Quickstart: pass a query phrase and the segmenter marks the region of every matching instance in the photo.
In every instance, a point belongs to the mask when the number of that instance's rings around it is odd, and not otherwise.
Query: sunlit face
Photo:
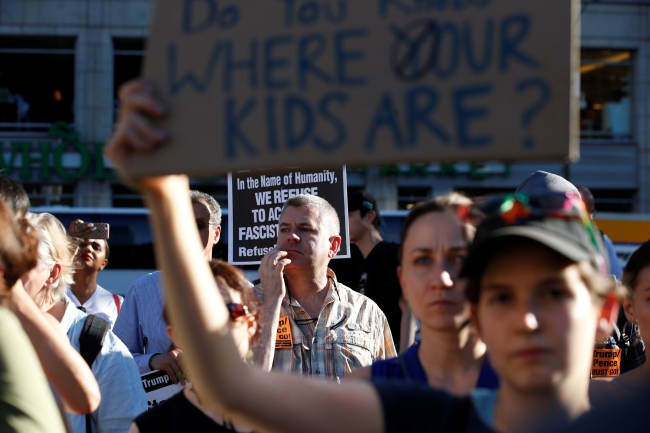
[[[627,318],[632,322],[636,321],[638,323],[641,335],[645,337],[646,343],[650,338],[650,266],[646,266],[637,274],[637,282],[633,290],[633,299],[624,301],[624,305]]]
[[[490,259],[480,280],[480,297],[476,312],[477,326],[484,341],[487,345],[492,363],[504,383],[523,391],[539,391],[557,388],[568,379],[588,378],[600,309],[593,304],[591,295],[581,277],[578,266],[541,244],[531,241],[505,248]]]
[[[106,256],[106,241],[102,239],[83,239],[80,244],[76,256],[77,262],[84,267],[95,270],[103,270],[108,263]]]
[[[469,306],[463,295],[463,286],[458,276],[467,252],[466,242],[462,230],[462,226],[457,216],[450,212],[431,212],[420,217],[411,224],[402,247],[402,260],[398,272],[403,293],[410,307],[423,326],[436,330],[456,330],[469,319]]]
[[[326,227],[322,222],[320,212],[316,207],[298,207],[288,206],[284,211],[279,221],[278,247],[283,251],[287,251],[291,263],[284,268],[288,271],[304,267],[315,268],[325,266],[336,254],[340,245],[340,236],[330,236]]]
[[[192,205],[195,218],[201,241],[203,248],[204,257],[209,261],[212,257],[212,249],[219,239],[221,227],[219,226],[214,226],[210,225],[210,212],[208,206],[202,202],[194,202]]]

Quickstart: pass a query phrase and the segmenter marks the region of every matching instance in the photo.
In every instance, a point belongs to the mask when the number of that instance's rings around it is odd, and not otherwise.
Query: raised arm
[[[292,432],[312,431],[317,432],[382,432],[383,421],[379,397],[369,383],[357,383],[340,386],[308,380],[298,376],[269,373],[246,366],[239,357],[235,344],[229,332],[229,316],[210,270],[201,253],[201,246],[188,196],[189,182],[185,176],[166,176],[134,180],[121,171],[122,178],[142,192],[150,209],[158,265],[162,270],[165,292],[170,310],[171,320],[183,346],[188,366],[198,393],[207,405],[217,410],[224,410],[237,419],[263,431]],[[143,115],[131,116],[137,107],[129,102],[135,97],[122,91],[123,108],[118,128],[105,150],[119,171],[132,152],[151,152],[164,142],[149,141],[153,134],[153,126],[138,123]],[[139,106],[149,97],[148,110],[154,109],[155,103],[148,95],[141,92],[136,99]]]
[[[35,350],[47,378],[59,394],[66,410],[71,413],[81,415],[90,413],[97,409],[101,400],[99,387],[92,372],[82,357],[72,346],[56,320],[40,310],[25,291],[19,279],[12,289],[12,298],[10,306],[30,340]]]
[[[280,251],[276,246],[263,257],[258,271],[263,289],[259,287],[254,288],[260,305],[258,323],[260,330],[260,336],[259,343],[253,348],[255,365],[266,371],[270,371],[272,366],[275,352],[275,346],[276,334],[279,321],[282,301],[286,293],[286,288],[283,276],[283,268],[292,261],[286,257],[287,251]]]

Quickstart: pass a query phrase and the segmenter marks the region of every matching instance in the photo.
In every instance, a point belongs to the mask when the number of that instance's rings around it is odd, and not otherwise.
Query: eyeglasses
[[[506,224],[513,224],[531,218],[539,218],[570,219],[579,221],[586,232],[596,255],[595,259],[602,273],[607,274],[603,251],[597,239],[598,231],[588,213],[579,193],[572,191],[566,192],[545,192],[534,194],[515,193],[502,196],[489,196],[477,198],[474,204],[460,209],[458,213],[462,220],[479,221],[489,218],[498,218]]]
[[[249,313],[248,306],[236,303],[226,303],[226,306],[229,312],[231,320],[235,321],[240,318],[248,315]]]

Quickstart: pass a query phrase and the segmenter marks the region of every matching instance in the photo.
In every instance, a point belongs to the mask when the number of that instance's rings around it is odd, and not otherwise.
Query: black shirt
[[[445,432],[474,433],[494,433],[494,431],[482,422],[472,403],[471,397],[458,398],[450,395],[443,391],[437,390],[425,385],[393,381],[372,381],[379,394],[382,406],[386,433],[419,432],[441,433]]]
[[[138,416],[134,421],[142,433],[207,432],[232,432],[236,430],[218,424],[206,415],[189,401],[187,399],[183,391],[164,401]]]
[[[376,303],[386,316],[393,338],[396,342],[400,340],[401,310],[398,303],[402,295],[401,288],[396,270],[399,264],[398,259],[399,246],[395,243],[382,241],[373,248],[368,256],[359,267],[357,274],[357,284],[351,288],[368,297]]]

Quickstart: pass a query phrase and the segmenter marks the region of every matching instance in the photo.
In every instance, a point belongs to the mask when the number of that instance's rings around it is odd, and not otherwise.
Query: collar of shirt
[[[66,308],[63,317],[61,321],[61,326],[64,332],[67,333],[71,326],[78,321],[79,316],[85,316],[86,314],[76,308],[74,304],[66,294],[65,298]]]
[[[327,268],[327,274],[329,286],[327,294],[320,311],[319,317],[327,306],[337,301],[341,303],[343,302],[343,298],[341,298],[337,285],[337,281],[335,273],[331,269]],[[329,328],[345,319],[345,313],[344,315],[345,308],[338,308],[336,309],[332,309],[331,314],[328,314],[328,319],[326,325]],[[299,319],[307,319],[309,316],[297,300],[291,297],[288,290],[287,293],[283,299],[283,303],[286,309],[289,310],[289,306],[300,309],[299,312],[304,312]]]

